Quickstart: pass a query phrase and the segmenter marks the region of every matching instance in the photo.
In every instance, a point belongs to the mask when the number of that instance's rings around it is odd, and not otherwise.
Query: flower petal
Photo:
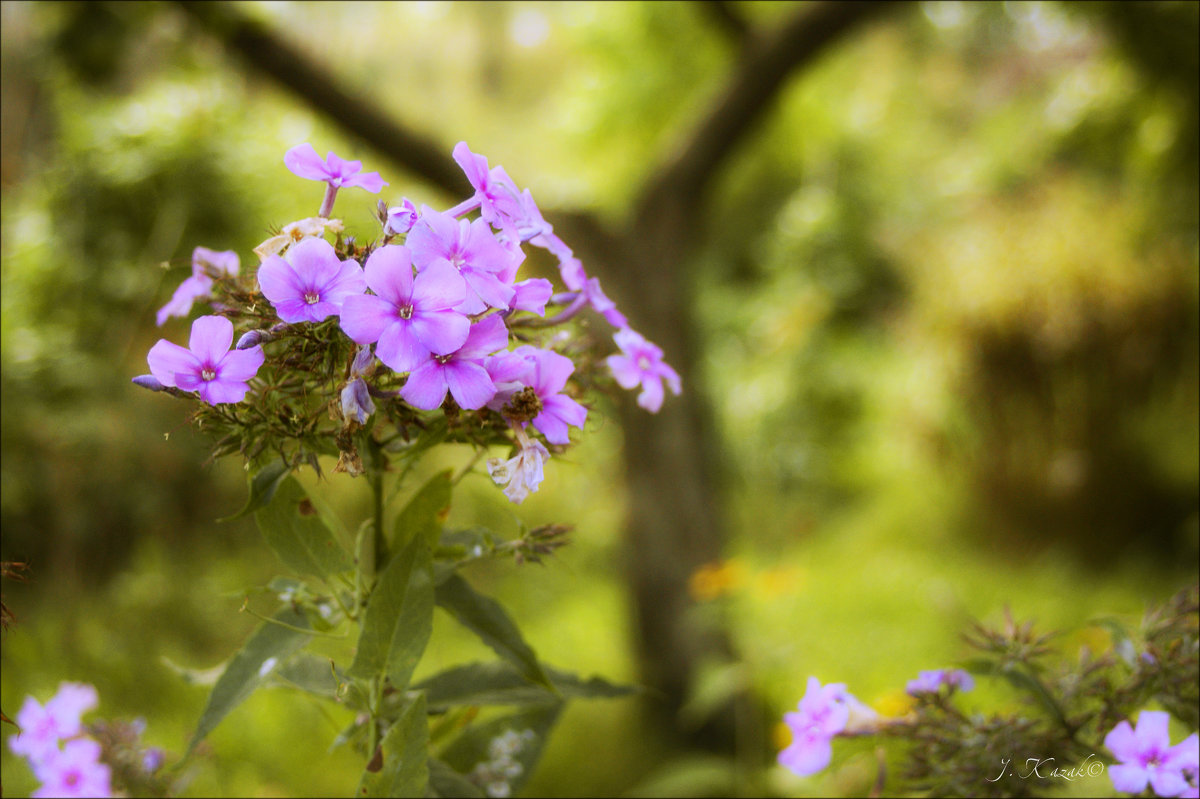
[[[387,366],[398,373],[411,372],[429,360],[430,351],[413,335],[411,321],[401,319],[388,326],[380,336],[376,350],[376,357]]]
[[[394,305],[390,302],[378,296],[363,294],[346,297],[341,309],[339,324],[344,332],[353,340],[361,346],[378,341],[383,332],[398,319]]]
[[[432,263],[417,275],[411,292],[414,304],[419,308],[432,310],[437,309],[451,309],[466,297],[467,286],[461,274],[447,262],[437,261]]]
[[[395,305],[407,305],[412,302],[414,281],[411,252],[408,247],[401,245],[385,245],[371,253],[366,262],[364,270],[366,284],[378,295]]]
[[[299,176],[308,179],[326,181],[330,176],[329,168],[310,143],[305,143],[289,149],[284,157],[285,164],[290,171]]]
[[[257,277],[261,292],[278,309],[280,303],[290,300],[301,299],[306,288],[292,265],[279,256],[271,255],[260,266],[257,273]]]
[[[255,376],[265,360],[265,356],[260,346],[256,346],[245,350],[230,350],[218,364],[217,379],[228,382],[246,382]]]
[[[472,325],[466,341],[463,346],[458,352],[459,358],[479,358],[497,351],[506,347],[508,342],[508,332],[501,317],[493,314],[484,318]]]
[[[448,390],[443,366],[431,359],[424,364],[412,371],[400,393],[401,398],[414,407],[424,410],[433,410],[441,405]]]
[[[451,394],[461,408],[471,410],[483,407],[496,394],[496,388],[484,367],[472,361],[455,360],[445,364],[444,369],[445,380]]]
[[[229,319],[218,316],[210,315],[197,318],[193,323],[189,340],[189,348],[203,364],[217,365],[233,344],[233,326]]]
[[[411,332],[429,351],[440,355],[450,354],[460,349],[465,343],[471,328],[469,318],[453,310],[436,310],[434,311],[418,311],[411,317]]]

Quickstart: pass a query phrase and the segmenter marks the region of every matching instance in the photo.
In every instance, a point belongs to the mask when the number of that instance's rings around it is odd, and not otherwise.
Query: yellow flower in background
[[[690,595],[694,600],[702,602],[733,594],[745,583],[746,569],[743,563],[736,558],[723,561],[716,561],[703,565],[690,576],[688,586]]]
[[[770,738],[771,744],[774,750],[781,751],[791,745],[793,738],[793,733],[790,727],[785,723],[781,721],[772,726],[770,732]]]
[[[915,705],[915,698],[903,691],[896,690],[883,694],[876,699],[873,705],[881,717],[896,718],[907,715]]]

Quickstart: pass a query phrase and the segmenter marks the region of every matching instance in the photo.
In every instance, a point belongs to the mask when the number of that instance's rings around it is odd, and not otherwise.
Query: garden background
[[[130,385],[158,337],[182,339],[184,322],[154,328],[154,313],[188,272],[193,246],[238,250],[246,269],[269,229],[312,214],[318,196],[283,167],[282,153],[302,141],[362,162],[390,182],[383,195],[446,207],[470,189],[448,155],[460,139],[529,188],[558,232],[683,376],[685,393],[649,417],[621,397],[598,402],[569,456],[552,460],[540,492],[515,508],[481,472],[461,483],[451,521],[574,523],[573,542],[542,566],[489,563],[469,576],[501,598],[548,664],[652,687],[643,697],[571,704],[526,795],[817,795],[868,790],[876,764],[869,750],[838,754],[830,771],[803,781],[772,765],[781,713],[794,709],[809,675],[841,683],[878,710],[902,708],[904,681],[965,656],[960,634],[972,619],[999,621],[1003,610],[1063,630],[1066,650],[1108,645],[1097,615],[1137,615],[1196,579],[1200,539],[1200,299],[1197,3],[235,3],[2,3],[2,556],[29,564],[29,582],[2,586],[17,623],[4,634],[1,708],[12,717],[28,693],[45,700],[62,679],[96,684],[103,718],[146,718],[148,742],[181,752],[207,696],[178,672],[219,666],[256,626],[241,602],[281,570],[249,519],[217,524],[245,502],[245,474],[236,458],[207,462],[206,439],[186,425],[186,405]],[[284,690],[258,692],[211,736],[188,789],[191,795],[347,795],[362,766],[350,751],[327,749],[346,719]],[[483,650],[439,616],[423,672],[475,657]],[[304,482],[342,508],[366,500],[348,476]],[[4,792],[24,796],[37,783],[4,747]],[[339,216],[368,219],[375,197],[345,192]],[[967,705],[1007,701],[1002,688],[983,682]]]

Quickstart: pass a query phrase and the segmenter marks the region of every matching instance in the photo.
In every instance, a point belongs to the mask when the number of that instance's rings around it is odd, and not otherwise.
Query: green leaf
[[[434,595],[430,546],[423,537],[417,537],[393,558],[378,579],[363,616],[363,624],[354,661],[347,673],[351,677],[370,678],[384,674],[391,678],[394,687],[402,691],[407,685],[431,635]]]
[[[456,574],[448,577],[436,586],[436,603],[452,614],[458,621],[477,635],[499,655],[514,664],[527,681],[545,686],[553,693],[557,690],[542,668],[534,652],[523,638],[518,628],[498,602],[475,591],[465,579]]]
[[[636,694],[634,687],[615,685],[595,676],[585,681],[576,675],[553,669],[545,670],[559,693],[553,693],[541,686],[530,683],[513,665],[504,660],[486,663],[474,663],[453,667],[430,677],[412,687],[426,692],[430,709],[435,712],[445,710],[452,706],[513,705],[540,705],[553,704],[569,698],[614,698]]]
[[[308,501],[307,493],[295,478],[288,477],[282,481],[275,492],[275,500],[254,513],[259,528],[270,547],[288,567],[300,573],[317,575],[323,578],[352,569],[352,564],[346,552],[335,539],[312,505]]]
[[[299,689],[316,696],[336,700],[337,696],[338,682],[334,675],[329,658],[300,652],[272,672],[273,681],[279,685]]]
[[[382,765],[377,771],[365,771],[355,795],[362,797],[425,797],[430,777],[428,758],[428,728],[424,693],[418,693],[410,699],[395,722],[388,731],[381,744]]]
[[[471,773],[477,765],[491,763],[502,768],[515,763],[520,766],[519,772],[513,775],[516,769],[508,770],[508,795],[516,795],[531,775],[540,757],[550,731],[560,714],[564,703],[560,703],[521,711],[469,727],[442,752],[442,761],[461,774]],[[499,739],[507,739],[505,763],[500,763],[493,757],[492,746]]]
[[[264,622],[230,661],[214,686],[197,728],[188,747],[189,754],[218,724],[230,712],[249,696],[262,682],[278,662],[301,648],[310,640],[311,636],[272,622]],[[308,622],[304,615],[285,607],[274,615],[274,620],[294,627],[307,628]]]
[[[446,799],[474,799],[485,796],[481,789],[447,764],[436,758],[429,758],[429,782],[434,796]]]
[[[279,485],[291,471],[289,466],[283,461],[273,461],[255,473],[249,480],[249,497],[246,505],[232,516],[225,517],[217,520],[219,522],[231,521],[245,516],[270,503]]]
[[[398,516],[395,523],[395,532],[391,542],[393,548],[404,546],[415,537],[423,537],[431,549],[437,544],[446,512],[450,505],[452,488],[450,469],[434,476],[415,494]]]

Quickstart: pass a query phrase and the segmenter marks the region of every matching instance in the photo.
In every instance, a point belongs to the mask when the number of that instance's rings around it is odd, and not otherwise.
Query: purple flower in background
[[[426,362],[430,355],[446,355],[464,346],[471,326],[467,317],[454,309],[464,298],[466,289],[462,279],[450,265],[440,261],[434,262],[414,278],[410,248],[400,245],[385,245],[369,255],[365,269],[365,282],[376,295],[358,294],[347,298],[342,308],[340,323],[347,335],[361,346],[377,342],[376,355],[386,365],[397,372],[409,372]]]
[[[515,290],[501,278],[501,273],[515,274],[514,263],[524,256],[519,249],[514,252],[497,241],[487,223],[480,219],[470,222],[439,213],[423,205],[420,220],[409,234],[406,242],[418,271],[423,272],[434,265],[447,264],[455,270],[465,284],[465,296],[457,310],[468,315],[478,314],[490,307],[509,309]]]
[[[400,235],[408,233],[415,224],[419,217],[417,209],[409,199],[404,198],[399,206],[393,206],[387,209],[387,223],[385,227],[385,233]]]
[[[593,309],[602,314],[611,325],[619,330],[627,328],[628,322],[626,318],[616,307],[615,303],[607,297],[601,288],[598,278],[591,278],[586,281],[583,291]]]
[[[354,260],[339,261],[333,247],[323,239],[309,238],[299,242],[289,249],[286,259],[276,255],[268,256],[258,269],[258,281],[263,294],[272,304],[281,320],[291,323],[304,321],[317,322],[339,313],[343,303],[348,297],[362,294],[367,287],[362,270]]]
[[[631,329],[627,328],[614,333],[614,339],[622,351],[621,355],[609,356],[606,361],[619,385],[629,390],[640,384],[642,388],[637,400],[638,405],[653,413],[660,409],[664,397],[663,384],[664,379],[674,395],[681,393],[679,374],[662,360],[662,350]]]
[[[1104,744],[1120,763],[1109,768],[1110,777],[1116,790],[1133,794],[1142,793],[1148,784],[1159,797],[1178,797],[1190,788],[1184,774],[1185,770],[1197,760],[1197,737],[1195,733],[1175,747],[1169,746],[1168,713],[1159,711],[1141,711],[1134,730],[1127,721],[1120,722],[1106,736]]]
[[[100,762],[101,748],[100,744],[88,738],[79,738],[67,742],[62,750],[55,749],[46,760],[34,765],[34,772],[43,785],[30,795],[34,797],[108,797],[112,796],[110,767]]]
[[[361,161],[345,161],[330,151],[325,159],[321,159],[311,144],[305,143],[289,149],[284,157],[285,164],[290,171],[303,178],[325,182],[334,188],[360,187],[372,193],[378,193],[387,184],[377,172],[363,173]]]
[[[39,763],[58,750],[59,740],[75,737],[82,731],[81,716],[98,704],[98,696],[95,688],[84,683],[60,683],[59,692],[43,706],[32,696],[27,697],[16,719],[20,731],[8,739],[11,751],[27,758],[33,763]]]
[[[550,456],[548,450],[539,442],[530,438],[518,428],[517,433],[519,449],[517,455],[507,460],[496,458],[489,459],[487,466],[489,475],[497,485],[505,485],[504,493],[512,503],[519,504],[532,492],[536,492],[544,478],[543,464]]]
[[[974,686],[974,681],[970,674],[960,669],[950,670],[938,669],[921,671],[918,678],[907,683],[906,692],[913,696],[925,693],[937,693],[943,685],[966,692],[972,690]]]
[[[225,275],[236,276],[240,267],[240,261],[235,251],[216,252],[204,247],[196,247],[192,256],[192,276],[183,281],[172,296],[171,300],[158,311],[156,319],[158,326],[162,326],[168,317],[175,316],[186,317],[195,301],[210,296],[215,276]]]
[[[460,407],[471,410],[481,408],[492,399],[496,392],[496,387],[483,364],[484,357],[507,346],[508,332],[500,316],[490,315],[471,326],[466,342],[460,349],[448,355],[434,355],[412,371],[399,395],[411,405],[422,410],[432,410],[441,405],[448,390]]]
[[[798,712],[786,713],[783,720],[793,733],[793,742],[778,754],[778,763],[799,776],[807,776],[818,772],[828,766],[832,756],[832,738],[845,730],[850,717],[848,702],[852,697],[846,692],[845,685],[840,683],[822,686],[815,677],[810,677],[805,695],[799,703]]]
[[[163,386],[176,387],[188,391],[198,391],[201,399],[210,404],[242,402],[249,388],[247,381],[255,375],[264,361],[264,356],[260,347],[229,351],[233,340],[233,326],[229,320],[218,316],[202,316],[193,321],[188,349],[162,339],[151,348],[147,358],[152,374]]]

